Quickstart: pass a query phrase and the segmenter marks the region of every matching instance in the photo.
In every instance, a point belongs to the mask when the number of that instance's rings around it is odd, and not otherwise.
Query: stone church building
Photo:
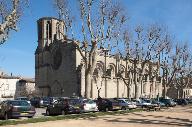
[[[45,17],[37,20],[38,30],[38,44],[37,48],[35,52],[35,80],[40,92],[41,96],[83,96],[85,95],[85,70],[83,66],[83,62],[80,54],[77,50],[73,44],[63,38],[64,28],[63,22],[55,18],[49,17]],[[128,63],[123,59],[118,58],[107,53],[103,53],[102,51],[98,50],[97,62],[95,70],[91,80],[91,98],[98,98],[98,92],[101,97],[106,97],[110,98],[117,97],[126,97],[135,98],[135,86],[131,80],[130,89],[129,91],[128,88],[121,78],[120,79],[117,75],[118,70],[124,71],[123,76],[126,76],[125,72],[126,66],[132,66],[132,63]],[[162,96],[162,87],[161,80],[155,77],[153,80],[150,80],[149,76],[146,76],[141,85],[141,90],[139,91],[140,97],[156,98],[158,96]],[[103,76],[104,72],[105,68],[108,76]],[[158,67],[154,64],[153,69]]]

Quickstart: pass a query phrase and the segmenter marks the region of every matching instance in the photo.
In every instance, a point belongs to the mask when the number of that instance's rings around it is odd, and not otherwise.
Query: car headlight
[[[43,100],[42,101],[41,99],[40,104],[43,104]]]

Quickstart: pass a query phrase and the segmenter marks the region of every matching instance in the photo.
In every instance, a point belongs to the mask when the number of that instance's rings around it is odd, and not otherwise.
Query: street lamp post
[[[107,77],[106,70],[106,60],[107,54],[109,50],[107,49],[103,49],[105,60],[104,71],[105,85],[105,97],[107,97],[107,82],[106,75]]]

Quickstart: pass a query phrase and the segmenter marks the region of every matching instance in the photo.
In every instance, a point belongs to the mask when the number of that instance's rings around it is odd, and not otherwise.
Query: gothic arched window
[[[102,72],[104,72],[102,63],[97,63],[96,66],[95,70],[94,68],[93,77],[94,81],[97,82],[97,81],[100,77],[101,79],[104,73]]]
[[[125,66],[121,65],[120,64],[119,72],[124,78],[125,76]]]
[[[48,30],[49,36],[48,34],[50,40],[52,37],[52,28],[51,23],[52,22],[48,21],[48,26],[49,32]]]
[[[56,34],[58,39],[62,38],[61,37],[61,24],[58,22],[56,26]]]
[[[107,76],[112,77],[110,78],[115,77],[115,66],[112,64],[110,64],[106,71],[107,71],[106,74],[107,72]]]

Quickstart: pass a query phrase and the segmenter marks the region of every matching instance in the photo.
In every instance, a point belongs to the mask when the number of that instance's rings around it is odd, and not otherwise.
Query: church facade
[[[69,96],[85,96],[85,70],[82,58],[80,54],[74,45],[68,41],[63,38],[64,36],[60,33],[64,33],[63,22],[55,18],[49,17],[45,17],[37,20],[38,28],[38,44],[37,48],[35,52],[35,78],[36,86],[38,86],[41,96]],[[91,98],[97,98],[98,96],[110,98],[117,97],[124,97],[135,98],[135,86],[132,79],[128,87],[124,82],[124,81],[116,75],[119,70],[123,71],[123,76],[127,77],[126,76],[126,68],[133,66],[131,62],[127,63],[125,59],[118,58],[107,53],[104,53],[100,50],[98,50],[97,61],[95,69],[90,83],[91,88],[90,92],[91,94]],[[154,98],[158,96],[162,96],[162,84],[160,79],[156,77],[152,79],[147,75],[141,84],[141,88],[139,92],[140,97]],[[153,64],[153,68],[158,69],[156,64]],[[130,73],[130,79],[132,78]],[[148,70],[146,67],[146,71]],[[106,74],[103,73],[106,72]]]

